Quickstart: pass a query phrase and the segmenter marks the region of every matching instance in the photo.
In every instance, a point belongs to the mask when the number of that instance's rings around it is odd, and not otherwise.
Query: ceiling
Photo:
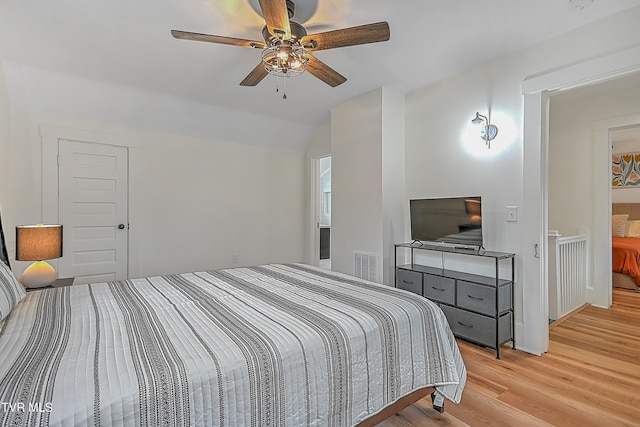
[[[310,33],[319,32],[386,20],[391,28],[391,41],[317,52],[315,56],[349,79],[334,89],[307,73],[286,80],[287,101],[276,92],[276,77],[268,76],[256,87],[242,87],[238,84],[259,62],[260,50],[173,39],[169,32],[173,29],[259,40],[263,21],[256,11],[257,0],[59,0],[55,1],[21,0],[3,0],[0,4],[0,62],[17,64],[167,95],[206,104],[274,117],[285,117],[305,125],[327,123],[331,107],[381,86],[404,92],[411,91],[483,62],[518,50],[611,14],[640,5],[640,0],[595,0],[592,6],[579,11],[570,7],[567,0],[408,0],[401,2],[373,0],[296,0],[297,14]]]
[[[611,132],[611,142],[615,144],[615,143],[628,142],[636,142],[640,141],[640,126],[635,126],[624,129],[618,130]]]
[[[626,76],[594,84],[587,85],[566,91],[560,91],[552,94],[552,105],[556,105],[566,103],[588,103],[592,99],[607,95],[620,96],[629,94],[631,88],[640,88],[640,73],[635,73]],[[628,142],[636,142],[640,141],[640,126],[633,126],[626,128],[612,131],[610,136],[612,144]]]

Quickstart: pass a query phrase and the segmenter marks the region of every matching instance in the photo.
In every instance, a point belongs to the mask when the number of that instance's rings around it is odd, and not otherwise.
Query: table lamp
[[[62,257],[62,225],[48,225],[39,224],[35,225],[30,225],[16,226],[16,260],[21,261],[36,261],[29,266],[21,276],[20,281],[26,288],[39,288],[48,286],[57,280],[57,272],[46,260]]]
[[[481,220],[481,201],[474,199],[465,199],[465,205],[466,213],[470,215],[470,221],[473,223],[479,223]]]

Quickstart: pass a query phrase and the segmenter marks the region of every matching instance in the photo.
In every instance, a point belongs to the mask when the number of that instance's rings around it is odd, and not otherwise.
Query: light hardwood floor
[[[445,414],[440,414],[433,410],[429,399],[424,399],[382,423],[377,427],[420,426],[594,426],[602,427],[619,426],[640,426],[640,292],[614,289],[613,307],[608,310],[587,306],[550,326],[550,351],[542,356],[534,356],[502,346],[502,360],[495,360],[495,352],[460,341],[459,346],[468,369],[468,381],[460,405],[445,402]]]

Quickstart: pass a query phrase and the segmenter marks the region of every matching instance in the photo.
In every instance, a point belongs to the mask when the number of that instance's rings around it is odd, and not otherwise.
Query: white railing
[[[587,262],[588,252],[586,235],[580,235],[563,237],[556,232],[549,231],[549,316],[553,321],[586,304],[587,276]]]

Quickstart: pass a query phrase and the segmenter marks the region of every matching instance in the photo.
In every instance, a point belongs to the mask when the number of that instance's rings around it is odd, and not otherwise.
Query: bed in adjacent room
[[[612,280],[613,286],[621,288],[636,290],[640,290],[640,203],[613,203],[612,208]]]
[[[444,397],[459,403],[467,374],[456,343],[441,310],[428,300],[405,291],[300,264],[262,266],[182,274],[40,290],[26,294],[4,263],[0,261],[0,312],[4,318],[0,325],[0,425],[95,425],[346,426],[377,422],[432,391],[437,405]]]

